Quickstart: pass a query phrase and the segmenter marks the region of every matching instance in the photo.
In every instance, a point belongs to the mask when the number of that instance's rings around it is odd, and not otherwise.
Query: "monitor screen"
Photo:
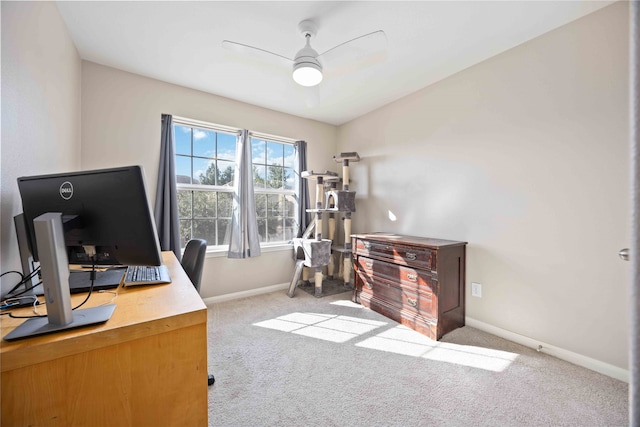
[[[70,263],[91,262],[84,250],[84,246],[94,246],[97,253],[97,264],[147,265],[161,265],[161,254],[154,219],[148,202],[143,169],[139,166],[124,167],[17,178],[19,190],[21,196],[29,246],[34,260],[39,261],[33,220],[45,212],[62,212],[64,228],[64,237]]]

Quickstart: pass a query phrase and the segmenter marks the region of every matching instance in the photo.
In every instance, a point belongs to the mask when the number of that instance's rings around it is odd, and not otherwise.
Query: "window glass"
[[[192,196],[193,192],[186,190],[179,190],[177,194],[178,204],[178,212],[179,218],[190,218],[192,215]]]
[[[267,142],[267,165],[274,165],[283,166],[283,144],[272,142]]]
[[[205,130],[197,129],[193,129],[193,155],[196,156],[210,158],[216,158],[216,132]]]
[[[204,219],[208,218],[212,219],[216,217],[216,192],[194,191],[193,202],[193,217],[195,218]]]
[[[258,218],[266,218],[267,214],[266,205],[267,207],[267,195],[265,194],[257,194],[255,195],[256,207],[256,211]]]
[[[232,217],[233,203],[233,193],[227,192],[217,192],[218,202],[218,213],[219,217],[230,218]]]
[[[217,234],[218,238],[217,245],[229,245],[229,232],[231,225],[231,219],[217,219]]]
[[[218,174],[218,185],[233,186],[234,182],[234,174],[235,162],[232,161],[218,160],[217,164],[219,173]]]
[[[180,219],[179,222],[180,227],[180,231],[181,247],[185,247],[187,242],[192,239],[193,234],[192,233],[192,220],[188,219]]]
[[[284,207],[284,216],[293,218],[295,217],[296,209],[296,202],[295,197],[291,195],[287,195],[285,198]]]
[[[295,165],[295,148],[293,145],[285,144],[287,145],[283,145],[284,155],[284,160],[283,165],[286,167],[294,169]]]
[[[253,164],[254,189],[260,189],[265,188],[266,182],[266,165],[259,165]]]
[[[259,238],[260,243],[267,242],[267,229],[266,225],[267,221],[266,218],[262,218],[258,217],[257,219]]]
[[[175,164],[176,170],[176,182],[179,184],[191,184],[191,157],[177,155]]]
[[[284,240],[291,240],[296,237],[297,223],[296,225],[295,218],[285,218],[284,235]]]
[[[235,162],[237,137],[234,135],[222,133],[218,133],[217,138],[217,159],[230,160]]]
[[[283,175],[283,185],[284,189],[289,190],[294,190],[295,188],[295,175],[294,168],[284,168]]]
[[[292,144],[289,144],[252,137],[254,189],[260,193],[256,195],[256,208],[259,225],[261,242],[270,243],[290,240],[294,233],[291,228],[295,226],[295,204],[297,199],[295,192],[295,150]],[[294,208],[289,208],[288,198],[294,203]],[[291,209],[292,217],[286,217]]]
[[[215,220],[201,219],[199,220],[193,220],[193,235],[206,240],[208,245],[218,245],[217,240],[216,225]]]
[[[283,189],[284,168],[279,166],[269,165],[267,172],[267,187],[273,189]]]
[[[215,185],[215,162],[209,159],[205,159],[193,157],[192,161],[193,165],[192,182],[194,184]]]
[[[176,152],[176,154],[181,154],[189,156],[191,155],[191,128],[184,126],[174,126],[174,137]]]
[[[266,160],[266,142],[263,140],[255,138],[251,138],[252,142],[252,159],[253,163],[265,164]]]
[[[228,246],[233,208],[237,135],[228,131],[219,131],[214,128],[191,126],[174,120],[173,128],[175,145],[176,181],[178,188],[178,208],[181,242],[183,248],[192,237],[206,239],[209,246]],[[297,209],[297,195],[295,191],[295,147],[291,144],[252,137],[252,172],[254,184],[256,211],[261,243],[276,243],[291,240],[297,232],[295,217]]]
[[[267,219],[268,223],[268,231],[269,235],[268,237],[269,241],[284,241],[284,230],[282,218],[278,217],[271,217]]]

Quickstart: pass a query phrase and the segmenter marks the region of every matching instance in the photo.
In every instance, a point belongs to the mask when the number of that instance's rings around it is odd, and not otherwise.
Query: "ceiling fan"
[[[379,54],[386,49],[386,36],[383,30],[379,30],[351,39],[329,49],[320,54],[311,47],[311,40],[317,33],[317,26],[312,20],[304,20],[298,24],[298,29],[305,41],[305,45],[292,58],[249,45],[227,40],[223,40],[222,45],[227,49],[245,54],[258,55],[273,60],[277,60],[291,67],[293,80],[301,86],[310,87],[318,85],[323,79],[324,64],[328,65],[347,62],[362,62],[363,57],[374,57],[379,60],[384,56]]]

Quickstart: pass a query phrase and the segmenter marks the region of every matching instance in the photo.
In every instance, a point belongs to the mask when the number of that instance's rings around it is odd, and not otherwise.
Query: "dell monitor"
[[[154,220],[148,203],[143,170],[140,166],[125,167],[18,178],[19,191],[21,196],[30,249],[35,262],[40,259],[36,242],[33,221],[38,216],[47,212],[60,212],[63,218],[65,243],[70,261],[81,264],[92,262],[82,249],[92,246],[96,249],[96,264],[153,265],[161,265],[161,255]]]
[[[101,259],[113,263],[128,265],[161,265],[162,258],[154,220],[147,197],[144,172],[141,166],[124,167],[18,178],[18,186],[22,201],[28,243],[34,260],[40,262],[48,319],[34,318],[28,320],[6,336],[7,340],[107,321],[113,311],[114,305],[101,306],[72,312],[70,305],[69,282],[69,257],[86,257],[86,263]]]

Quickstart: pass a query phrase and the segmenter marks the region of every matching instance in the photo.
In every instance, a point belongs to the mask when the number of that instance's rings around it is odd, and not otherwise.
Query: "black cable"
[[[11,312],[7,312],[3,313],[0,314],[4,315],[7,315],[12,318],[25,319],[34,318],[38,318],[47,317],[47,315],[33,315],[25,316],[15,315]],[[39,305],[40,304],[36,296],[34,294],[34,303],[32,304],[35,308],[35,305]]]
[[[23,273],[20,272],[15,270],[10,270],[12,271],[3,272],[5,273],[0,274],[0,278],[1,277],[7,274],[13,273],[17,274],[21,276],[21,280],[24,280],[24,276]]]
[[[41,279],[37,284],[33,285],[18,293],[10,296],[5,296],[5,300],[7,298],[20,296],[21,295],[29,291],[34,289],[43,283]]]
[[[74,310],[80,307],[86,303],[90,297],[93,289],[96,276],[96,264],[95,257],[96,256],[92,257],[92,269],[90,273],[90,277],[91,281],[90,288],[87,296],[84,301],[77,306],[72,309],[73,310]]]
[[[12,318],[22,319],[37,318],[47,317],[47,315],[46,314],[42,315],[38,315],[22,316],[14,315],[14,314],[10,312],[8,313],[1,313],[3,314],[7,314]]]
[[[38,285],[32,286],[17,294],[12,295],[10,294],[17,289],[22,285],[27,283],[40,272],[40,267],[37,267],[36,269],[26,276],[19,273],[23,277],[21,281],[17,284],[2,297],[2,299],[6,299],[12,297],[20,295],[32,289]]]
[[[92,293],[94,286],[96,275],[96,264],[95,257],[92,257],[92,269],[90,275],[91,282],[89,291],[85,300],[71,310],[75,310],[79,308],[86,303],[89,299]],[[14,315],[10,312],[8,313],[2,313],[2,315],[8,314],[12,318],[36,318],[47,317],[47,315],[42,315],[20,316]],[[24,291],[19,294],[16,294],[16,296],[28,291],[34,288],[43,282],[41,280],[38,284]]]
[[[16,271],[10,271],[2,274],[0,277],[5,275],[6,274],[14,272],[20,275],[21,276],[21,280],[10,290],[5,294],[4,298],[8,297],[11,293],[15,291],[19,286],[25,283],[28,279],[25,278],[24,274],[21,273]],[[30,275],[32,278],[31,274]]]

